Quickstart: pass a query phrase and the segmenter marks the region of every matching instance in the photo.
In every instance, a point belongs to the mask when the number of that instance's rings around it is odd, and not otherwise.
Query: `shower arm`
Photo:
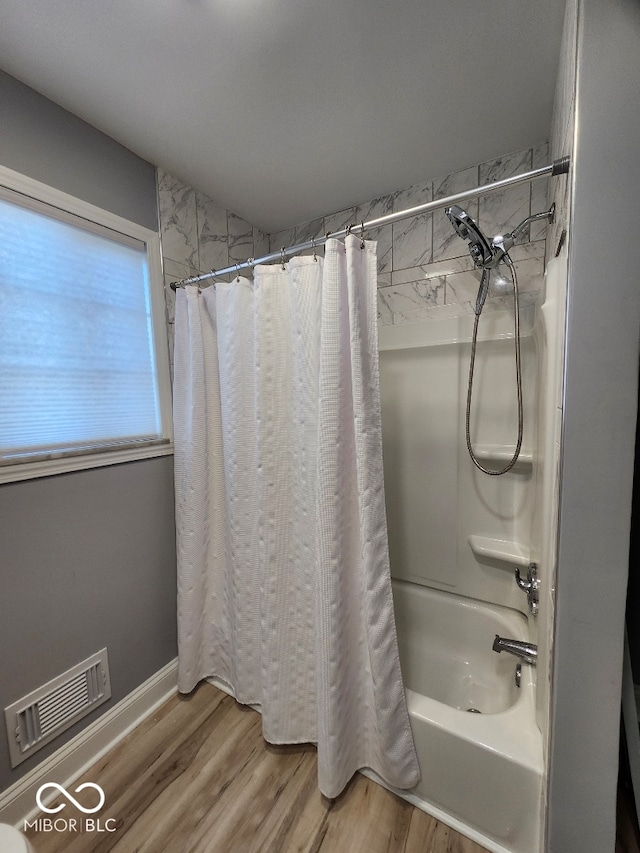
[[[536,221],[545,220],[550,224],[554,222],[555,216],[555,202],[548,211],[543,212],[531,215],[518,224],[512,231],[504,235],[496,235],[491,241],[491,248],[497,253],[491,264],[492,267],[498,265],[513,246],[517,238],[528,225]]]
[[[555,217],[555,203],[553,203],[548,211],[544,211],[530,216],[523,220],[510,234],[515,239],[519,236],[522,230],[530,224],[535,221],[546,219],[549,224],[553,224]]]

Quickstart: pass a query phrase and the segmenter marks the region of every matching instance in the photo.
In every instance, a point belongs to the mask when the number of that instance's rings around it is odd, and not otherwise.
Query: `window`
[[[171,449],[168,361],[161,280],[159,237],[155,233],[8,170],[0,169],[0,482],[170,453]]]

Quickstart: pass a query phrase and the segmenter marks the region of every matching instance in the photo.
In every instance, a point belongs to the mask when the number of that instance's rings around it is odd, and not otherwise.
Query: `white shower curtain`
[[[370,767],[392,786],[405,789],[417,784],[419,773],[400,672],[390,583],[382,465],[376,307],[376,244],[350,236],[343,242],[327,240],[324,260],[300,256],[283,265],[256,266],[253,283],[244,278],[200,292],[193,286],[178,291],[176,306],[174,388],[175,452],[178,565],[179,690],[189,693],[201,679],[214,676],[227,683],[239,702],[261,707],[265,740],[275,744],[317,742],[319,788],[327,797],[337,797],[357,769]]]

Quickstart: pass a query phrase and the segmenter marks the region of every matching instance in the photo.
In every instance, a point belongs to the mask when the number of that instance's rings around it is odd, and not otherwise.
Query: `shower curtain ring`
[[[363,249],[365,248],[365,244],[364,233],[365,229],[364,225],[364,221],[361,221],[361,241],[360,248]]]
[[[281,256],[282,270],[284,271],[286,270],[285,261],[285,248],[283,245],[280,250],[281,252]]]
[[[313,252],[313,259],[316,263],[317,262],[317,258],[315,242],[315,238],[313,237],[312,236],[311,240]]]
[[[240,268],[238,263],[235,264],[236,267],[237,279],[235,280],[240,281]]]

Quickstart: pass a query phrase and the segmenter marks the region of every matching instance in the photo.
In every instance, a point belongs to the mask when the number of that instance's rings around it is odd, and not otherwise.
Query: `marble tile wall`
[[[267,254],[269,250],[268,236],[235,214],[219,206],[215,201],[159,168],[157,174],[161,237],[165,286],[170,362],[173,370],[173,332],[175,295],[169,286],[173,281],[212,270],[224,268],[234,263]]]
[[[443,211],[418,216],[367,232],[367,238],[378,240],[378,312],[380,325],[417,322],[430,317],[453,316],[472,311],[479,284],[479,277],[468,254],[466,243],[457,237]],[[270,235],[270,251],[293,245],[344,227],[397,211],[536,168],[549,163],[549,145],[545,144],[510,154],[473,167],[410,187],[382,197]],[[530,214],[547,209],[547,178],[536,182],[498,192],[467,204],[465,208],[489,236],[512,229]],[[546,223],[533,223],[511,252],[524,301],[533,300],[544,284]],[[487,300],[484,310],[494,310],[512,302],[511,289],[495,287]]]
[[[341,229],[349,224],[365,221],[548,164],[550,146],[546,143],[431,180],[269,235],[264,233],[192,187],[186,185],[163,170],[158,169],[158,187],[171,363],[173,359],[174,294],[167,285],[177,279],[226,266]],[[464,242],[457,237],[442,210],[431,214],[421,215],[367,232],[367,238],[378,241],[378,314],[380,325],[417,322],[431,317],[454,316],[472,311],[480,281]],[[465,208],[489,236],[511,229],[529,215],[548,208],[546,179],[504,190],[466,204]],[[511,252],[524,302],[534,299],[544,285],[546,223],[534,223]],[[495,310],[512,303],[511,287],[493,285],[484,310]]]

